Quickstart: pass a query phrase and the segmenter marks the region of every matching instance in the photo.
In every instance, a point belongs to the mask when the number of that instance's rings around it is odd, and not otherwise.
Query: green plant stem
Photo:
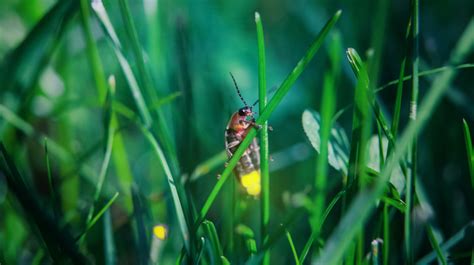
[[[270,218],[270,188],[269,165],[269,155],[268,132],[268,121],[265,121],[260,130],[260,158],[261,188],[261,245],[263,245],[268,238],[268,229]],[[264,35],[262,23],[259,13],[255,12],[255,19],[257,35],[258,55],[258,69],[259,91],[259,112],[262,113],[267,103],[266,80],[265,48],[264,39]],[[270,250],[265,251],[262,264],[266,265],[270,265]]]

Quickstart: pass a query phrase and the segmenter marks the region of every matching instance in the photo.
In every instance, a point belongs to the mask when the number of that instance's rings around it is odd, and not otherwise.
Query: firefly
[[[232,79],[238,94],[244,106],[234,113],[232,115],[226,127],[225,134],[225,146],[227,155],[229,159],[231,158],[252,127],[260,128],[255,122],[254,114],[252,108],[258,101],[251,106],[248,105],[242,96],[233,75],[230,73]],[[258,196],[261,190],[260,177],[260,147],[255,137],[252,142],[243,154],[234,169],[234,173],[240,183],[249,195]]]

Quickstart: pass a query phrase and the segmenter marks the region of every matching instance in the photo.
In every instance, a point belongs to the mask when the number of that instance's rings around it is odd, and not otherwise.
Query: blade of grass
[[[103,4],[101,0],[94,0],[92,3],[92,7],[107,35],[111,41],[114,52],[123,71],[132,94],[134,100],[136,104],[141,118],[146,127],[150,126],[152,122],[151,116],[146,106],[144,98],[141,92],[137,81],[134,75],[131,67],[121,50],[121,45],[119,40]]]
[[[143,57],[143,53],[137,31],[133,20],[128,2],[128,0],[119,0],[119,5],[122,17],[129,40],[138,70],[138,74],[142,89],[144,90],[150,103],[158,102],[158,98],[155,87],[153,86],[152,79],[147,68]],[[157,132],[159,141],[163,146],[171,166],[171,170],[176,176],[178,173],[178,163],[175,149],[164,114],[160,108],[154,108],[156,115],[157,126],[153,127],[153,131]],[[149,124],[145,122],[145,125],[151,126],[151,123]],[[182,200],[187,199],[183,197]],[[153,122],[153,120],[149,121]]]
[[[152,226],[149,219],[150,214],[146,199],[143,195],[138,185],[134,182],[131,187],[131,194],[133,206],[133,212],[132,217],[135,221],[135,227],[134,231],[135,247],[137,264],[142,265],[148,264],[149,256],[150,241],[150,237],[152,233],[150,231]]]
[[[269,156],[268,133],[268,121],[264,121],[260,130],[260,163],[261,185],[261,240],[260,244],[263,245],[268,238],[268,232],[270,217],[270,188],[269,165]],[[265,54],[264,33],[260,14],[256,11],[255,16],[256,29],[257,35],[258,57],[258,69],[259,91],[259,112],[262,113],[267,103],[266,73]],[[270,265],[270,251],[265,251],[262,264],[266,265]]]
[[[182,205],[178,193],[173,176],[169,167],[168,163],[162,150],[158,142],[150,131],[143,125],[137,124],[140,129],[147,140],[150,144],[156,155],[162,167],[167,178],[167,182],[169,186],[173,201],[177,216],[178,221],[183,239],[185,247],[189,254],[190,246],[189,237],[189,233]]]
[[[291,251],[293,255],[295,262],[296,265],[300,265],[297,252],[293,242],[293,240],[290,233],[286,228],[285,231],[286,237],[290,246]]]
[[[391,130],[394,140],[395,140],[397,136],[400,117],[401,110],[401,106],[403,91],[403,80],[406,66],[407,54],[405,54],[401,62],[399,73],[399,77],[397,85],[396,99],[394,107],[394,112],[392,121]],[[409,19],[407,26],[405,37],[405,42],[408,43],[411,27],[411,19]],[[392,150],[392,145],[389,145],[387,153],[387,156],[391,154]],[[384,257],[384,265],[385,263],[385,259]]]
[[[365,164],[369,138],[371,133],[370,100],[373,96],[370,90],[369,76],[365,64],[361,59],[357,52],[350,47],[347,51],[347,56],[350,63],[357,78],[356,90],[354,94],[354,105],[352,131],[350,155],[349,160],[348,182],[347,186],[348,194],[344,201],[351,201],[357,190],[365,187],[368,183],[368,177],[365,171]],[[360,225],[354,250],[355,251],[356,264],[361,264],[363,259],[364,251],[363,237],[364,231]]]
[[[406,186],[406,199],[407,209],[404,218],[404,233],[405,257],[405,261],[410,265],[414,263],[412,226],[411,217],[414,204],[414,196],[416,188],[415,185],[416,181],[417,169],[417,135],[414,135],[410,155],[410,171],[407,177]],[[412,0],[412,5],[411,9],[413,21],[412,34],[412,80],[412,86],[409,117],[412,122],[416,124],[417,118],[419,79],[418,75],[419,71],[419,0]]]
[[[444,92],[448,89],[449,85],[456,73],[455,69],[450,68],[437,77],[421,105],[418,113],[417,122],[410,122],[398,142],[397,147],[392,155],[388,159],[385,167],[382,171],[380,177],[373,186],[360,192],[345,215],[344,215],[331,236],[327,241],[321,256],[312,264],[322,264],[329,265],[338,263],[354,238],[360,226],[366,221],[373,207],[375,202],[383,192],[392,171],[400,160],[408,150],[415,135],[421,131],[429,118]],[[461,62],[474,46],[474,21],[471,20],[457,44],[450,58],[450,63],[455,65]]]
[[[321,101],[321,121],[320,136],[321,138],[320,153],[316,158],[316,164],[314,184],[315,190],[315,194],[312,208],[311,219],[312,233],[315,233],[315,238],[319,237],[323,221],[323,210],[326,204],[325,197],[326,197],[328,168],[329,141],[331,135],[332,123],[336,105],[336,83],[340,66],[340,59],[337,55],[341,49],[340,41],[337,36],[331,39],[330,48],[334,49],[334,51],[329,51],[331,58],[331,68],[324,75],[323,89]]]
[[[316,230],[313,230],[310,236],[310,237],[306,243],[299,258],[299,260],[300,264],[304,264],[304,262],[311,247],[313,243],[316,239],[319,234]],[[321,231],[322,227],[323,226],[329,214],[335,205],[339,200],[345,193],[345,191],[340,191],[331,201],[327,207],[325,211],[321,222],[321,226],[318,230]]]
[[[59,210],[57,203],[58,203],[58,198],[56,189],[54,187],[53,180],[50,163],[48,148],[47,139],[46,137],[44,141],[45,161],[47,170],[48,180],[49,189],[51,194],[51,204],[53,208],[54,212],[56,218],[59,218],[60,215]]]
[[[474,64],[470,63],[466,63],[462,64],[454,65],[449,65],[436,68],[424,71],[422,71],[418,73],[418,77],[428,76],[431,75],[443,73],[444,71],[457,70],[474,68]],[[375,94],[393,85],[398,85],[401,79],[402,83],[403,82],[412,80],[413,75],[407,75],[405,76],[401,75],[401,78],[394,80],[390,81],[387,83],[379,87],[375,90]]]
[[[83,232],[77,237],[76,241],[78,241],[83,240],[83,239],[87,234],[90,230],[97,222],[102,216],[112,205],[118,197],[120,193],[116,192],[112,198],[93,216],[91,218]]]
[[[108,209],[104,212],[103,225],[104,233],[103,231],[104,243],[104,251],[105,265],[115,265],[116,263],[116,249],[114,241],[113,226],[111,216],[111,211],[112,210]]]
[[[446,253],[454,246],[462,240],[468,238],[469,232],[469,230],[474,228],[474,221],[471,221],[460,229],[459,231],[450,238],[441,244],[440,248],[442,253]],[[440,250],[434,250],[428,254],[420,259],[416,264],[419,265],[432,264],[433,262],[439,254],[435,253]]]
[[[107,89],[106,78],[101,60],[99,54],[99,50],[93,36],[90,21],[91,19],[89,1],[87,0],[81,0],[81,10],[82,26],[86,40],[88,57],[99,97],[99,103],[102,104],[105,100]],[[129,190],[132,180],[132,174],[130,169],[124,144],[121,131],[117,131],[114,138],[112,156],[120,184],[122,185],[122,190],[125,195],[129,194]],[[119,122],[115,115],[114,115],[111,122],[115,124],[115,128],[119,128]],[[124,206],[129,210],[131,209],[131,205],[128,199]],[[114,102],[112,102],[112,107],[114,108]]]
[[[203,225],[205,232],[209,238],[209,243],[210,241],[212,251],[211,252],[211,263],[214,264],[220,264],[221,262],[221,256],[223,256],[223,253],[222,248],[219,242],[219,240],[216,229],[214,225],[211,221],[205,220],[204,222],[203,220]]]
[[[91,69],[93,75],[97,90],[98,97],[98,101],[101,105],[105,101],[108,89],[106,84],[105,75],[102,64],[100,60],[99,51],[95,42],[90,21],[91,21],[90,8],[90,0],[80,0],[81,8],[81,17],[82,27],[86,42],[86,49]]]
[[[98,201],[101,194],[108,168],[112,152],[113,145],[114,139],[114,135],[117,128],[115,126],[117,125],[114,123],[115,117],[115,113],[112,107],[112,102],[114,101],[115,87],[115,80],[113,76],[109,81],[109,99],[106,103],[106,111],[108,115],[106,122],[107,122],[106,131],[106,142],[104,158],[101,166],[97,182],[95,186],[96,187],[91,207],[90,206],[86,221],[86,227],[89,227],[92,217],[94,213],[94,204]],[[81,241],[82,243],[85,237],[83,237]]]
[[[474,155],[472,143],[469,126],[467,122],[463,118],[463,122],[464,134],[466,148],[467,156],[469,171],[471,179],[471,183],[473,191],[474,191]]]
[[[279,104],[300,75],[314,56],[322,44],[326,36],[335,24],[341,15],[341,11],[337,11],[324,27],[311,45],[307,52],[292,71],[282,83],[256,121],[259,126],[269,119],[270,116]],[[208,212],[225,182],[227,180],[236,164],[255,136],[257,132],[255,128],[252,128],[239,146],[239,147],[229,161],[227,166],[221,175],[221,177],[212,190],[201,209],[200,214],[193,228],[196,229],[207,215]]]

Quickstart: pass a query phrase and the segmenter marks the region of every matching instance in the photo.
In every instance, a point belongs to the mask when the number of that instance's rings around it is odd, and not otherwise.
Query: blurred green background
[[[186,213],[191,213],[193,208],[200,209],[223,169],[224,129],[232,113],[242,106],[228,73],[233,73],[246,101],[253,102],[258,98],[257,47],[254,12],[260,12],[265,30],[268,87],[270,91],[278,86],[292,69],[327,20],[340,8],[343,12],[334,32],[341,37],[342,74],[337,87],[337,111],[353,103],[355,78],[345,58],[345,48],[354,47],[365,59],[373,53],[373,44],[381,40],[377,87],[397,78],[401,59],[406,50],[405,33],[410,11],[409,1],[311,1],[299,0],[227,1],[219,0],[199,1],[139,0],[129,2],[146,66],[157,100],[145,93],[145,101],[150,109],[160,111],[163,122],[157,130],[170,136],[168,143],[162,143],[173,172],[183,185],[180,191],[187,198]],[[1,0],[0,5],[0,113],[0,136],[25,180],[47,208],[63,215],[61,226],[67,225],[73,235],[81,233],[94,196],[96,182],[104,156],[108,113],[104,94],[100,95],[94,78],[80,6],[72,1],[29,0]],[[162,264],[172,264],[180,254],[183,243],[166,178],[150,144],[133,123],[119,115],[120,134],[116,135],[114,146],[123,150],[122,154],[113,153],[98,209],[118,191],[120,195],[110,210],[118,264],[138,264],[140,255],[147,255],[152,233],[152,225],[164,223],[170,231],[160,257]],[[428,218],[433,218],[439,232],[447,238],[474,219],[474,197],[470,184],[462,126],[463,117],[472,127],[474,123],[473,69],[462,69],[419,138],[419,179],[431,204]],[[269,135],[271,160],[271,226],[275,228],[287,218],[312,190],[315,151],[309,143],[301,125],[301,115],[306,108],[319,110],[324,71],[328,66],[327,47],[323,47],[269,120],[273,130]],[[448,61],[451,51],[474,13],[474,0],[432,1],[421,1],[420,18],[420,43],[421,69],[426,70],[442,66]],[[0,264],[49,263],[37,253],[41,245],[28,223],[28,219],[6,188],[3,179],[0,185]],[[244,197],[238,206],[233,206],[233,183],[227,182],[207,218],[215,223],[226,256],[238,264],[246,259],[237,250],[229,255],[229,219],[236,207],[240,209],[238,220],[252,229],[259,238],[259,199]],[[112,45],[90,9],[91,17],[84,19],[90,24],[105,76],[114,75],[116,80],[115,99],[137,114],[137,108]],[[122,45],[122,51],[137,76],[139,71],[129,36],[117,1],[105,0],[104,5]],[[100,220],[87,235],[84,253],[97,264],[103,264],[103,226]],[[393,218],[392,265],[402,261],[402,240],[403,215]],[[310,226],[306,215],[294,221],[290,228],[297,249],[302,249],[310,233]],[[272,264],[291,264],[293,260],[287,241],[282,238],[272,247]],[[378,94],[383,109],[390,117],[395,99],[395,85]],[[52,201],[44,150],[45,137],[51,150],[49,157],[57,197]],[[416,257],[422,257],[431,250],[427,237],[421,232],[417,236]],[[331,196],[340,190],[342,176],[331,168],[328,175]],[[220,162],[208,172],[198,175],[192,173],[207,160],[216,156]],[[337,121],[350,136],[352,114],[348,110]],[[408,119],[408,86],[405,88],[401,116],[402,130]],[[433,76],[420,79],[420,100],[430,86]],[[338,221],[338,214],[333,214],[325,226],[323,235],[328,235]],[[48,19],[49,23],[37,24],[54,8],[62,9],[60,17]],[[472,248],[473,241],[465,240],[454,246],[462,250]],[[140,242],[142,227],[148,242]],[[473,62],[472,52],[465,62]],[[166,151],[176,149],[176,157]]]

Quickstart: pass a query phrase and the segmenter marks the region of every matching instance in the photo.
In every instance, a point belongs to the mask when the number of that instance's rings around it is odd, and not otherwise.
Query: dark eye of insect
[[[245,107],[240,109],[239,110],[239,115],[241,116],[245,116],[246,114],[246,108]]]

